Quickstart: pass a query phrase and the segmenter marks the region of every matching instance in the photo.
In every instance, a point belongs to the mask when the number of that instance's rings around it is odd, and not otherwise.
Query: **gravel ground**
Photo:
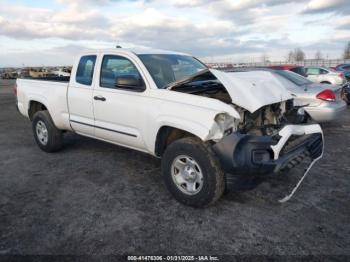
[[[43,153],[35,144],[30,123],[15,110],[11,81],[1,81],[0,89],[0,254],[96,254],[229,254],[292,255],[350,255],[350,160],[350,111],[345,112],[336,122],[323,126],[326,142],[324,158],[314,166],[294,198],[282,205],[276,201],[295,182],[294,175],[301,170],[294,170],[287,175],[271,178],[252,190],[227,194],[215,205],[206,209],[195,209],[181,205],[170,196],[162,182],[160,168],[160,161],[142,153],[75,135],[70,133],[65,135],[65,146],[62,151],[52,154]]]

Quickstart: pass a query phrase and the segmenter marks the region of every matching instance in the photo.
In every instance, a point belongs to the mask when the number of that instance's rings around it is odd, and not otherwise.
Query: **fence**
[[[272,62],[268,61],[264,62],[259,62],[237,63],[232,63],[224,62],[220,63],[220,62],[207,63],[208,66],[215,68],[223,68],[242,67],[253,67],[266,66],[277,65],[290,64],[294,64],[302,66],[319,66],[330,67],[334,67],[340,64],[350,64],[350,59],[322,59],[318,60],[314,59],[307,59],[309,60],[299,61],[276,61]]]

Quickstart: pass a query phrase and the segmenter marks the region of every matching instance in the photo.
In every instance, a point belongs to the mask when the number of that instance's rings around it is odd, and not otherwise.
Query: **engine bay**
[[[299,124],[305,122],[305,117],[303,114],[303,110],[293,105],[293,99],[264,106],[260,108],[252,113],[243,108],[233,104],[229,94],[221,82],[214,77],[210,72],[208,72],[188,81],[185,81],[173,87],[172,90],[185,93],[202,96],[219,100],[223,102],[234,106],[234,108],[240,113],[240,120],[237,124],[237,131],[243,134],[262,135],[268,135],[272,136],[276,135],[281,128],[282,127],[287,124]]]

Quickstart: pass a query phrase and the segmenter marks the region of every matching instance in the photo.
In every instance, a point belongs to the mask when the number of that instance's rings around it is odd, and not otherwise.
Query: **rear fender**
[[[37,95],[29,95],[28,98],[26,105],[25,112],[26,115],[29,119],[29,113],[30,107],[32,102],[35,102],[40,103],[46,107],[50,114],[50,112],[49,103],[45,97]]]

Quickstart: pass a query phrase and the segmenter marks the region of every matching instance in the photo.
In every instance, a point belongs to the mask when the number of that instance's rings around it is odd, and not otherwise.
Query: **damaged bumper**
[[[220,141],[213,145],[213,149],[217,154],[226,173],[228,182],[230,181],[230,176],[238,175],[261,175],[273,173],[290,169],[302,162],[308,160],[309,164],[298,186],[304,178],[314,163],[323,156],[323,134],[321,128],[317,123],[312,125],[288,125],[284,127],[279,131],[278,136],[274,138],[270,136],[257,136],[234,133],[225,137]]]

